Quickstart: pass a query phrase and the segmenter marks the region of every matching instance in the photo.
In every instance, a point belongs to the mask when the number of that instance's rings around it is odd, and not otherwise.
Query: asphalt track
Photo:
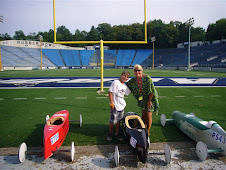
[[[0,81],[0,87],[1,89],[10,88],[99,88],[100,86],[100,78],[98,77],[37,77],[33,78],[1,78]],[[193,78],[179,77],[152,77],[152,79],[156,87],[226,87],[226,78],[205,78],[203,77],[198,78],[191,77]],[[105,77],[104,80],[104,87],[109,87],[112,82],[116,79],[118,79],[118,77]]]

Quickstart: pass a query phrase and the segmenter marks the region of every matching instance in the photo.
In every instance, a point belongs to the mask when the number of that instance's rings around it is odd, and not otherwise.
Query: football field
[[[83,118],[83,124],[80,129],[77,122],[71,122],[69,131],[63,145],[70,145],[71,141],[75,141],[75,145],[93,145],[114,144],[119,142],[115,140],[109,142],[105,139],[108,132],[109,118],[109,100],[107,96],[103,95],[98,95],[95,88],[22,88],[8,89],[0,88],[0,95],[0,147],[17,147],[24,141],[29,146],[42,146],[43,135],[43,131],[45,123],[45,118],[47,114],[51,116],[57,111],[65,109],[69,111],[71,120],[79,119],[80,113]],[[207,121],[212,120],[217,121],[225,130],[226,126],[226,119],[225,115],[226,105],[226,92],[225,87],[156,87],[159,94],[160,107],[158,115],[153,114],[153,122],[150,134],[151,142],[162,142],[191,141],[174,125],[169,125],[165,128],[161,127],[159,119],[162,112],[169,118],[172,112],[176,110],[182,111],[188,113],[193,112],[199,117]],[[73,76],[90,77],[99,76],[100,70],[82,69],[77,70],[45,70],[23,71],[8,71],[0,72],[0,78],[44,77],[68,77]],[[149,74],[153,77],[219,77],[226,77],[225,73],[174,71],[148,70],[144,70],[144,73]],[[130,111],[137,112],[140,116],[140,110],[137,105],[136,101],[131,94],[126,99],[127,105],[125,112]],[[107,77],[119,77],[122,71],[119,69],[106,70],[104,76]],[[132,70],[129,70],[132,77],[133,75]],[[104,91],[108,91],[107,86]]]

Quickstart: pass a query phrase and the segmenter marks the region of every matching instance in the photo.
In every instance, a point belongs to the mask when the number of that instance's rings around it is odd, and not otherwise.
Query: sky
[[[96,27],[101,23],[108,23],[112,26],[136,23],[142,23],[144,20],[144,0],[55,0],[56,20],[56,27],[63,25],[70,30],[70,32],[74,34],[76,29],[89,31],[92,26]],[[222,18],[226,18],[226,0],[146,0],[147,4],[147,21],[158,19],[160,19],[167,24],[171,21],[178,21],[185,22],[190,18],[194,17],[194,27],[201,27],[206,30],[209,24],[213,23]],[[49,31],[49,29],[53,29],[53,0],[0,0],[0,16],[3,16],[4,23],[0,23],[0,34],[8,33],[11,37],[15,35],[15,31],[22,30],[27,35],[34,32],[37,33],[40,31]]]

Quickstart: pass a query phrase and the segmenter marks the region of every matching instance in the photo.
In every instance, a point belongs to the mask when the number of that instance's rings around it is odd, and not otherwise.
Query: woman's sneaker
[[[107,138],[108,141],[112,141],[112,136],[114,136],[110,133],[108,133]]]

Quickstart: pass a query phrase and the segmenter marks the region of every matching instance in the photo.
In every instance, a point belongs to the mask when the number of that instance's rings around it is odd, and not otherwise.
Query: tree
[[[191,40],[194,41],[206,41],[206,34],[204,29],[200,27],[195,28],[193,27],[192,26],[191,33]]]
[[[29,40],[36,40],[36,33],[34,32],[30,32],[32,33],[28,33],[30,34],[26,36],[26,39]]]
[[[73,40],[76,41],[84,41],[87,35],[87,32],[85,31],[80,32],[78,29],[76,29],[75,34],[72,36],[74,37]]]
[[[97,30],[99,33],[99,35],[100,39],[105,40],[109,40],[112,38],[108,36],[111,34],[112,30],[112,28],[110,24],[106,23],[101,23],[103,24],[99,24],[97,28]]]
[[[226,18],[223,18],[217,21],[216,22],[216,35],[217,39],[220,39],[218,40],[226,38]]]
[[[15,34],[13,38],[19,40],[26,40],[26,37],[23,31],[21,30],[17,31],[15,31]]]
[[[217,23],[213,24],[209,24],[207,29],[206,36],[208,41],[219,40],[225,38],[226,38],[226,18],[223,18],[221,19],[215,22]]]
[[[86,39],[88,41],[99,41],[100,40],[99,31],[93,26],[92,26],[90,31],[88,33]]]
[[[71,41],[73,37],[69,29],[68,30],[65,26],[61,25],[63,26],[59,26],[57,29],[57,37],[58,41]]]
[[[6,34],[0,34],[0,39],[1,41],[6,40],[11,40],[12,39],[9,34],[5,33]]]

